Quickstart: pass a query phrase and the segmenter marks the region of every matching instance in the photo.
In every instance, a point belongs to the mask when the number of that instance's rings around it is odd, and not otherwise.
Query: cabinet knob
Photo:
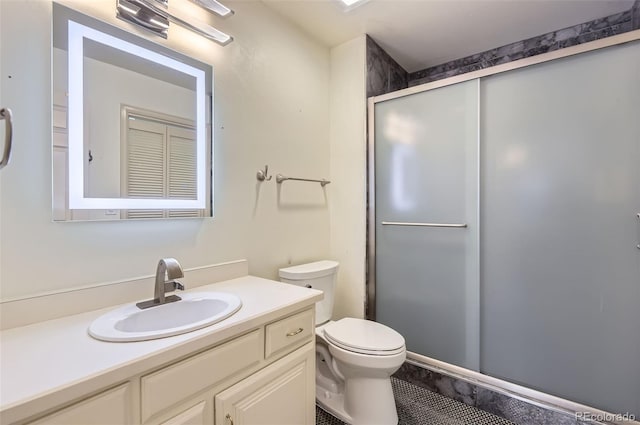
[[[230,415],[231,414],[227,414],[225,418],[228,424],[230,425],[234,425],[233,421]]]

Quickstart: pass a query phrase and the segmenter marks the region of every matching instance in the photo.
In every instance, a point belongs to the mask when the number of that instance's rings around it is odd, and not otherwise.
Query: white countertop
[[[9,423],[45,410],[122,381],[128,378],[257,327],[261,324],[311,305],[323,297],[319,291],[250,276],[198,287],[192,291],[219,291],[235,293],[243,300],[242,308],[228,319],[205,328],[177,336],[147,341],[119,343],[99,341],[88,335],[87,328],[94,319],[115,307],[75,315],[0,332],[0,423]]]

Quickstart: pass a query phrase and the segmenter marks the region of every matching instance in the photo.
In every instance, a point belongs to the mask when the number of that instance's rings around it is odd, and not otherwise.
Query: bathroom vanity
[[[75,315],[3,331],[0,335],[0,360],[2,364],[0,387],[0,423],[5,424],[199,424],[238,425],[246,423],[315,424],[315,382],[314,303],[322,298],[322,292],[250,276],[240,278],[198,287],[196,291],[217,291],[234,293],[242,299],[243,307],[231,317],[208,327],[180,335],[148,341],[119,343],[99,341],[87,335],[87,328],[94,319],[112,308]]]

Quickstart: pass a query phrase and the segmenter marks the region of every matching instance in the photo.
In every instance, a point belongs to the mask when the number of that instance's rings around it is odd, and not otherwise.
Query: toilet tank
[[[316,314],[315,321],[317,326],[326,322],[331,319],[334,303],[335,285],[339,263],[334,261],[326,260],[279,269],[280,280],[283,282],[315,289],[323,291],[324,295],[324,299],[316,303]]]

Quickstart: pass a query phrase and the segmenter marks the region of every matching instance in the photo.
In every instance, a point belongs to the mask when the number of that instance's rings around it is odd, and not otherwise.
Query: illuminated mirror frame
[[[205,72],[199,69],[110,35],[70,20],[68,20],[68,106],[69,202],[69,209],[207,209],[206,158],[206,97]],[[196,200],[174,199],[105,198],[85,197],[84,184],[83,136],[84,132],[83,78],[84,74],[84,39],[88,39],[156,63],[194,77],[196,81],[196,143],[197,161],[196,165],[197,195]]]

